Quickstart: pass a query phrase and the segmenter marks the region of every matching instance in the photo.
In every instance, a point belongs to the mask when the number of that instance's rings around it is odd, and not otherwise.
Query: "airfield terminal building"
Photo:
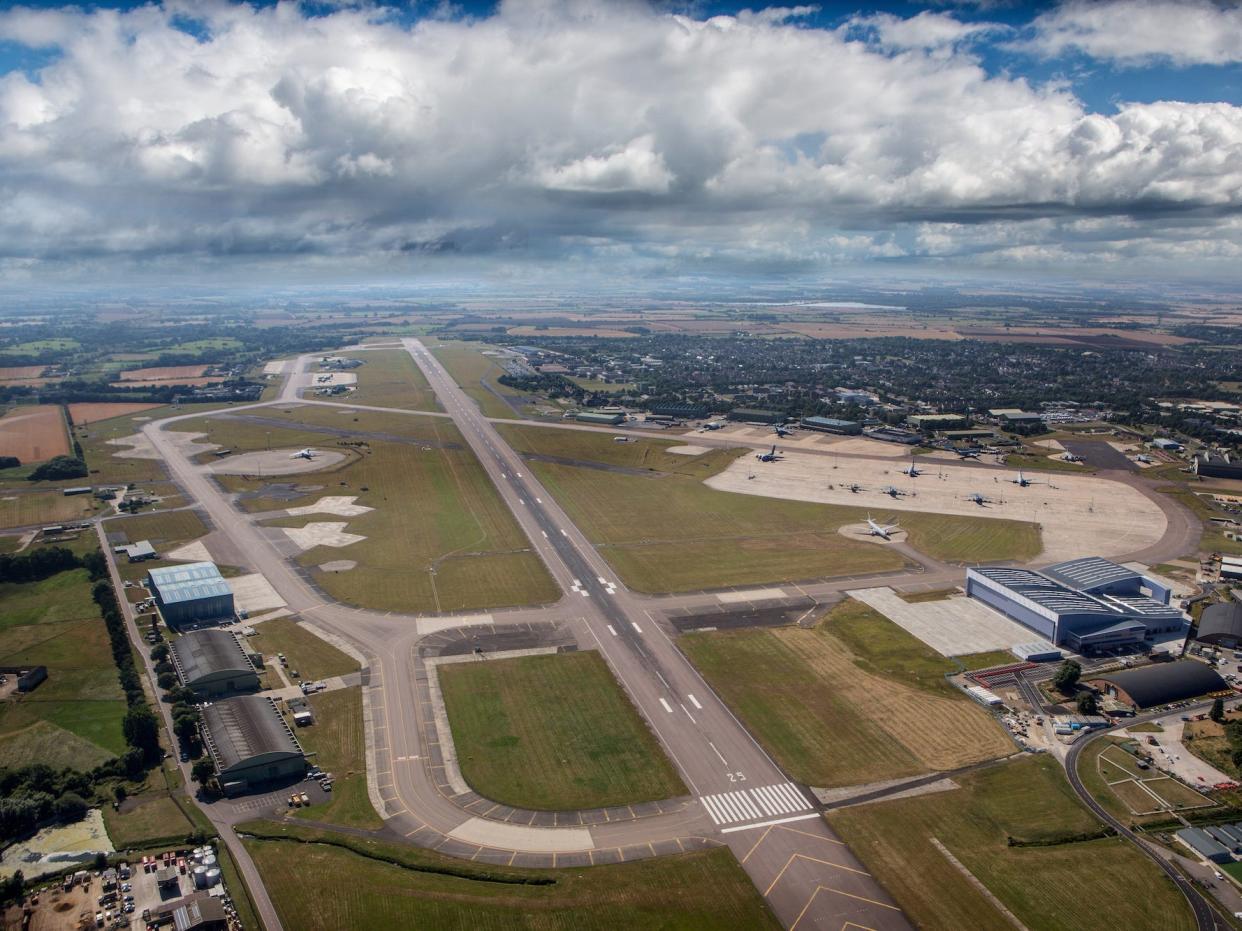
[[[259,686],[258,675],[237,635],[230,631],[210,628],[190,632],[170,642],[170,658],[181,683],[202,698],[215,698],[245,692],[256,691]]]
[[[216,768],[216,778],[225,794],[231,797],[280,782],[301,778],[305,774],[306,762],[302,748],[272,699],[265,696],[252,695],[232,698],[205,705],[201,713],[204,744]]]
[[[212,562],[200,562],[185,565],[150,569],[148,576],[148,587],[155,599],[162,617],[169,626],[176,628],[214,622],[234,617],[234,598],[232,590]]]
[[[1170,604],[1170,589],[1155,580],[1100,557],[1088,557],[1056,564],[1041,571],[1004,567],[983,567],[967,569],[967,596],[976,598],[1056,644],[1083,654],[1107,648],[1138,644],[1160,633],[1183,631],[1186,623],[1183,613]]]

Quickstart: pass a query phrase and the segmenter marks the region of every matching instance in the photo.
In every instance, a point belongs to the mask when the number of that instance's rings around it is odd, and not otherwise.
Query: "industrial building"
[[[205,629],[190,632],[170,642],[170,658],[181,683],[201,697],[210,698],[257,690],[259,686],[258,675],[238,636],[234,632],[218,629]]]
[[[879,403],[879,398],[872,393],[860,390],[838,387],[834,389],[835,398],[825,400],[829,402],[834,402],[845,404],[852,404],[863,407],[871,406]]]
[[[266,785],[299,779],[305,775],[306,763],[302,748],[272,699],[265,696],[253,695],[231,698],[203,706],[201,727],[204,743],[216,768],[216,777],[223,792],[232,797]]]
[[[1195,636],[1197,641],[1236,650],[1242,646],[1242,603],[1233,602],[1208,605],[1202,612]]]
[[[709,412],[705,405],[692,403],[652,403],[647,406],[647,410],[653,415],[670,417],[689,420],[705,418]]]
[[[136,543],[114,547],[114,553],[126,555],[129,563],[145,561],[158,558],[157,552],[147,539]]]
[[[1208,451],[1197,454],[1194,458],[1194,469],[1197,475],[1204,477],[1242,480],[1242,461],[1231,457],[1228,453],[1218,455]]]
[[[148,576],[148,587],[155,599],[165,623],[172,627],[190,626],[232,618],[234,614],[234,597],[232,591],[213,563],[200,562],[185,565],[150,569]]]
[[[872,439],[888,442],[892,442],[907,445],[917,445],[922,441],[922,437],[919,433],[894,427],[880,427],[867,432],[867,436]]]
[[[748,408],[739,408],[729,412],[727,418],[732,421],[768,424],[776,424],[785,422],[786,416],[782,412],[768,410]]]
[[[579,412],[574,415],[574,419],[579,422],[606,425],[620,425],[625,419],[624,414],[612,412]]]
[[[1135,709],[1150,708],[1220,692],[1230,691],[1229,686],[1212,667],[1200,661],[1184,659],[1172,662],[1160,663],[1103,674],[1091,674],[1083,680],[1092,687]]]
[[[862,427],[858,422],[826,417],[812,416],[801,418],[800,427],[810,430],[843,435],[861,435]]]
[[[968,417],[964,415],[947,413],[933,413],[929,414],[914,414],[907,417],[906,422],[911,428],[923,431],[932,431],[966,427],[970,422]]]
[[[1228,849],[1210,836],[1207,832],[1199,828],[1189,827],[1176,831],[1175,836],[1177,840],[1203,858],[1213,863],[1226,863],[1231,862],[1232,858]]]
[[[1100,557],[1088,557],[1056,564],[1041,571],[1004,567],[968,568],[966,593],[1041,635],[1054,644],[1083,654],[1106,648],[1142,643],[1156,634],[1183,630],[1186,622],[1181,611],[1169,604],[1171,591],[1155,580]]]

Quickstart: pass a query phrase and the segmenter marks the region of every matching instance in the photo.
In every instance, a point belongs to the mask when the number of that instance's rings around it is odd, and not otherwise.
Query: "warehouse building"
[[[704,404],[688,403],[652,403],[647,406],[647,410],[652,414],[658,416],[664,416],[681,419],[702,419],[709,413],[708,409]]]
[[[800,426],[809,430],[844,435],[861,435],[862,427],[858,422],[826,417],[812,416],[801,419]]]
[[[612,412],[579,412],[574,415],[574,419],[578,422],[605,425],[620,425],[625,419],[624,414]]]
[[[181,683],[203,698],[215,698],[242,692],[256,691],[259,687],[258,675],[238,636],[234,632],[217,629],[205,629],[190,632],[170,642],[170,657]]]
[[[1169,604],[1171,591],[1165,585],[1101,557],[1087,557],[1057,564],[1041,571],[1004,567],[968,568],[966,593],[1036,632],[1054,644],[1083,654],[1106,648],[1142,643],[1157,634],[1182,631],[1186,622],[1181,611]]]
[[[261,787],[302,778],[305,774],[306,764],[302,748],[272,699],[257,695],[232,698],[206,705],[202,709],[202,731],[204,743],[216,768],[216,778],[225,794],[232,797]]]
[[[1212,667],[1196,660],[1179,660],[1097,675],[1091,675],[1084,680],[1088,685],[1113,698],[1136,709],[1150,708],[1230,690],[1228,685]]]
[[[932,431],[966,427],[970,423],[969,418],[964,415],[945,413],[935,413],[933,414],[919,414],[909,415],[906,419],[907,425],[914,429],[925,431]]]
[[[773,424],[783,423],[787,418],[783,413],[776,411],[748,408],[739,408],[729,412],[727,416],[728,420],[752,423]]]
[[[1216,455],[1209,451],[1198,453],[1194,458],[1194,471],[1201,477],[1232,479],[1242,480],[1242,460],[1236,459],[1227,454]]]
[[[212,562],[200,562],[185,565],[151,569],[148,574],[148,587],[155,599],[161,614],[168,626],[176,628],[223,620],[234,617],[234,597],[232,591]]]
[[[1177,831],[1175,835],[1177,840],[1200,856],[1204,859],[1213,863],[1229,863],[1232,859],[1228,849],[1213,838],[1203,830],[1198,828],[1189,827]]]
[[[1231,649],[1239,649],[1242,645],[1242,603],[1234,602],[1209,605],[1202,611],[1195,637],[1197,641]]]

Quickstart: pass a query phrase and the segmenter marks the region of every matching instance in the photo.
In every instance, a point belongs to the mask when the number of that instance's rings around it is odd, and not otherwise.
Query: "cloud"
[[[1083,239],[1073,251],[1088,266],[1091,247],[1140,265],[1144,247],[1168,255],[1162,231],[1186,216],[1234,244],[1242,238],[1231,218],[1242,208],[1242,109],[1226,104],[1124,104],[1111,114],[1092,113],[1064,87],[985,73],[970,47],[982,28],[939,13],[875,17],[834,30],[811,28],[798,8],[702,20],[629,1],[507,0],[488,18],[428,18],[410,23],[382,8],[350,5],[316,16],[293,4],[257,7],[216,2],[141,6],[127,12],[13,9],[0,14],[0,36],[58,50],[37,74],[0,75],[0,268],[90,274],[173,265],[188,269],[263,261],[263,268],[420,272],[432,263],[495,258],[496,269],[527,261],[577,274],[591,261],[650,275],[699,270],[823,269],[872,261],[983,261],[990,248],[1018,257],[1061,244],[1079,218],[1103,219],[1113,239]],[[1222,251],[1201,248],[1203,262],[1225,261]],[[1013,223],[1022,226],[1023,242],[1005,242]]]
[[[1034,36],[1020,46],[1046,56],[1054,57],[1073,50],[1098,59],[1134,66],[1157,60],[1165,60],[1180,66],[1201,64],[1220,65],[1242,61],[1242,6],[1210,0],[1073,0],[1038,16],[1032,24]]]

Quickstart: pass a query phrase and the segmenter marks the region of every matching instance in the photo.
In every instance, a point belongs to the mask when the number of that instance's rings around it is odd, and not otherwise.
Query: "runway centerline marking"
[[[643,632],[640,626],[635,622],[631,622],[632,626],[637,633],[641,635]]]
[[[618,636],[617,632],[612,625],[606,625],[611,635],[615,637]]]
[[[687,695],[689,701],[696,709],[701,710],[703,706],[700,703],[692,693]]]

